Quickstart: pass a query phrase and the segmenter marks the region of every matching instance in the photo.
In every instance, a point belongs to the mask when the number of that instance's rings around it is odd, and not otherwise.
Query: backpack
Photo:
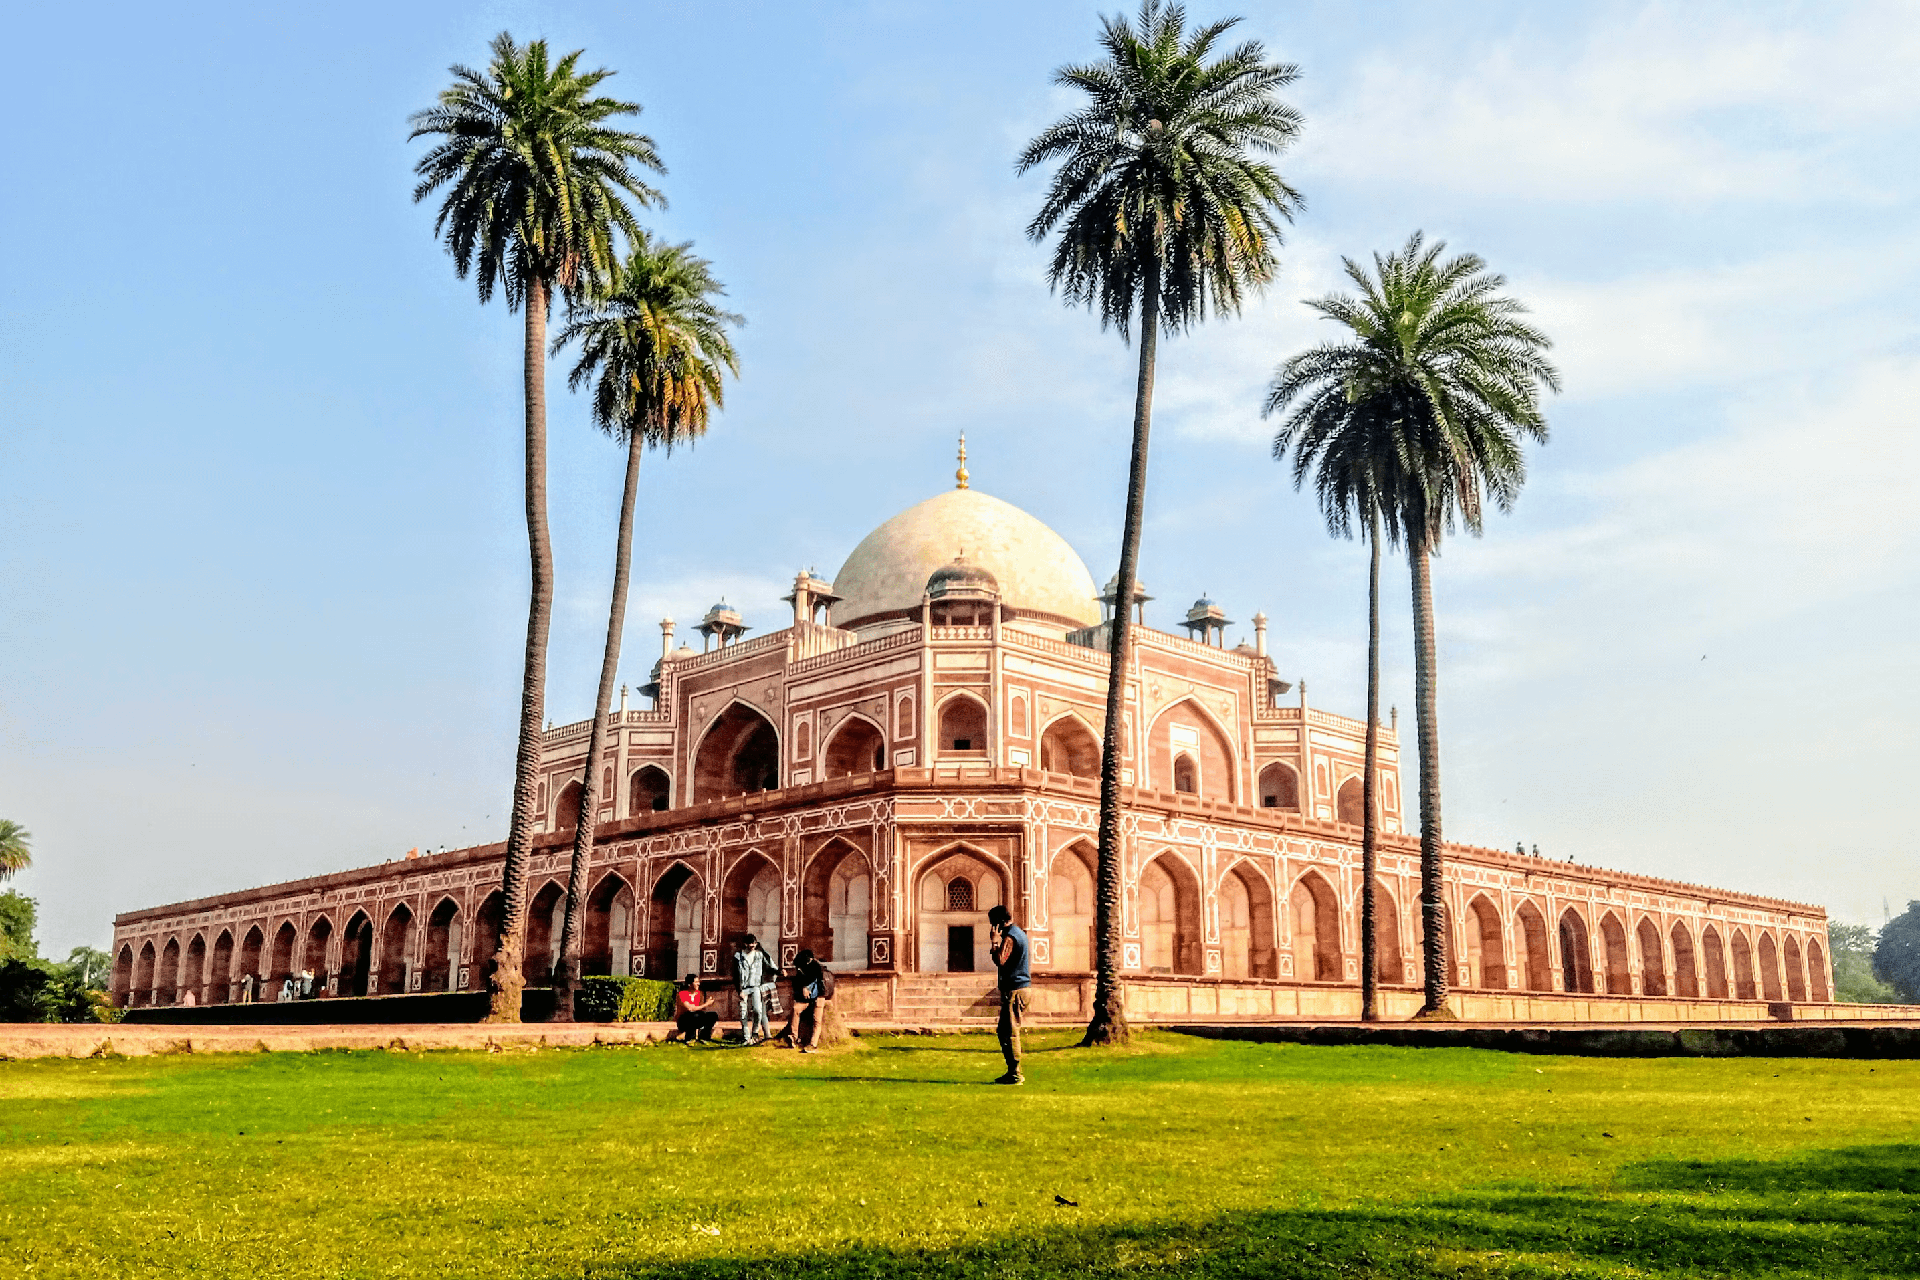
[[[822,999],[830,999],[834,997],[836,984],[834,972],[823,967],[821,969],[820,987]]]

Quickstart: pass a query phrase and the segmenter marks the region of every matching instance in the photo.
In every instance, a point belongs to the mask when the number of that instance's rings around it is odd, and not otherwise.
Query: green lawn
[[[669,1046],[527,1053],[340,1053],[0,1063],[0,1276],[320,1276],[1246,1275],[1920,1275],[1920,1063],[1774,1060],[1612,1060],[1510,1056],[1477,1051],[1257,1046],[1148,1034],[1127,1052],[1080,1051],[1055,1031],[1036,1036],[1025,1089],[986,1086],[1001,1068],[990,1036],[872,1039],[810,1059],[776,1050]]]

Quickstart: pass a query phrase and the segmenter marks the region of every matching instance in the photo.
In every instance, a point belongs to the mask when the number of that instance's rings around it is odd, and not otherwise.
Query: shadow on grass
[[[1912,1275],[1920,1272],[1920,1208],[1913,1195],[1920,1178],[1920,1146],[1894,1145],[1833,1150],[1787,1161],[1653,1162],[1623,1170],[1622,1191],[1473,1192],[1402,1205],[1228,1213],[1191,1222],[1072,1226],[1073,1209],[1033,1206],[1034,1231],[981,1244],[912,1251],[861,1246],[833,1252],[747,1254],[664,1265],[600,1264],[583,1273],[604,1280],[662,1280],[666,1277],[1033,1277],[1135,1274],[1168,1277],[1559,1275]]]

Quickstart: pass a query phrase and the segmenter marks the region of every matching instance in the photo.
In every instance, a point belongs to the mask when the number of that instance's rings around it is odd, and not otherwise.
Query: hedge
[[[632,977],[590,976],[583,978],[575,1000],[575,1020],[585,1022],[634,1022],[669,1021],[673,1019],[675,986],[672,982]]]

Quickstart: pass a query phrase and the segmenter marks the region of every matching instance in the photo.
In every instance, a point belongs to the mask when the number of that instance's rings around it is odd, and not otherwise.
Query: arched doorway
[[[133,988],[133,973],[134,957],[130,945],[123,944],[116,956],[112,979],[111,993],[112,1003],[117,1007],[126,1007],[130,1002],[130,994]]]
[[[298,937],[297,931],[292,921],[284,921],[275,933],[271,953],[271,964],[269,972],[269,984],[272,990],[268,998],[277,998],[280,986],[294,974],[294,958]]]
[[[1163,710],[1154,721],[1148,737],[1150,785],[1213,800],[1238,801],[1235,756],[1227,739],[1215,721],[1191,699],[1184,699]],[[1178,761],[1183,756],[1187,763],[1183,768]]]
[[[1398,912],[1394,896],[1384,883],[1376,881],[1374,930],[1375,948],[1376,983],[1400,985],[1406,982],[1405,970]]]
[[[584,791],[582,780],[575,779],[567,783],[560,791],[555,801],[551,828],[557,831],[577,829]]]
[[[1261,772],[1259,780],[1260,802],[1262,807],[1296,811],[1300,809],[1297,773],[1291,766],[1280,762],[1268,764]]]
[[[1594,994],[1595,980],[1591,959],[1592,954],[1588,930],[1584,920],[1575,909],[1569,907],[1562,913],[1558,928],[1558,941],[1561,953],[1563,990],[1568,993]]]
[[[734,702],[716,718],[702,739],[695,758],[693,785],[693,804],[699,804],[723,798],[777,789],[780,780],[778,735],[770,720],[744,703]]]
[[[1180,856],[1165,851],[1142,869],[1137,888],[1137,897],[1143,965],[1148,973],[1204,975],[1201,908],[1198,879]]]
[[[1648,917],[1643,916],[1636,928],[1636,940],[1640,954],[1642,995],[1664,998],[1668,993],[1665,969],[1665,958],[1660,933]]]
[[[146,940],[141,948],[134,968],[132,1005],[140,1006],[150,1005],[153,1001],[156,952],[153,943]]]
[[[370,919],[363,911],[356,911],[349,921],[342,935],[342,959],[339,979],[341,996],[361,997],[368,994],[373,940],[373,927]]]
[[[1781,1000],[1781,989],[1778,970],[1777,953],[1773,938],[1770,933],[1762,933],[1759,940],[1758,951],[1760,978],[1763,995],[1766,1000],[1776,1002]]]
[[[685,973],[699,973],[704,924],[705,890],[699,878],[686,863],[676,862],[659,877],[650,896],[648,976],[666,980],[677,980]]]
[[[635,895],[625,879],[616,873],[607,873],[586,898],[583,937],[584,946],[581,972],[585,975],[630,976],[632,965]]]
[[[262,964],[262,954],[265,947],[265,937],[261,928],[256,925],[249,928],[243,939],[240,960],[240,976],[253,975],[257,983],[264,985],[265,975]],[[256,999],[265,998],[264,993],[256,993]]]
[[[1736,930],[1732,932],[1730,945],[1733,961],[1733,985],[1736,999],[1753,1000],[1758,998],[1754,977],[1751,948],[1743,932]]]
[[[1605,963],[1607,995],[1633,995],[1628,947],[1624,927],[1611,911],[1602,916],[1600,923]]]
[[[1309,871],[1301,876],[1289,894],[1292,953],[1295,979],[1305,981],[1339,981],[1342,977],[1337,898],[1328,882],[1317,872]]]
[[[629,784],[629,797],[628,814],[633,815],[650,812],[664,812],[670,808],[671,783],[666,771],[654,765],[646,765],[632,773]]]
[[[327,952],[332,933],[332,924],[326,915],[319,915],[310,923],[304,953],[303,970],[313,973],[312,991],[316,995],[324,995],[329,974],[327,962]]]
[[[180,956],[180,944],[175,938],[168,941],[160,954],[156,983],[155,1004],[160,1005],[173,1005],[178,999],[178,972]]]
[[[1497,909],[1485,895],[1477,895],[1469,902],[1464,925],[1465,959],[1472,984],[1483,989],[1502,990],[1507,988],[1507,966],[1504,951],[1504,931]]]
[[[1806,999],[1806,987],[1801,953],[1797,939],[1790,934],[1785,937],[1783,948],[1785,967],[1787,1000],[1803,1003]]]
[[[414,965],[412,952],[413,932],[413,912],[403,903],[395,906],[383,928],[379,990],[387,994],[403,994],[410,989]]]
[[[1676,920],[1670,929],[1669,934],[1673,966],[1673,994],[1681,998],[1698,998],[1701,993],[1697,957],[1691,935],[1684,922]]]
[[[985,704],[968,694],[957,694],[948,698],[939,708],[937,749],[942,754],[970,754],[983,755],[988,751],[987,730],[988,716]]]
[[[721,898],[720,943],[722,961],[727,960],[746,934],[751,933],[770,954],[778,954],[781,935],[782,878],[778,867],[765,855],[755,852],[745,855],[735,862],[723,881]]]
[[[802,880],[799,945],[812,950],[825,966],[840,971],[865,969],[868,965],[873,880],[865,854],[844,839],[834,838],[816,851],[808,862]],[[780,949],[776,939],[762,939],[769,952],[778,955]]]
[[[473,940],[469,953],[471,968],[468,985],[478,988],[488,987],[504,924],[504,896],[497,890],[488,895],[474,915]]]
[[[919,971],[925,972],[991,972],[987,912],[1006,900],[1001,873],[984,856],[967,849],[955,849],[935,857],[919,877],[916,892]]]
[[[1274,911],[1272,890],[1264,875],[1250,863],[1242,860],[1231,867],[1221,879],[1218,899],[1223,977],[1231,979],[1265,979],[1277,976],[1273,944]]]
[[[1054,720],[1043,732],[1040,745],[1040,768],[1047,772],[1091,779],[1099,777],[1100,747],[1097,737],[1077,717],[1067,715]]]
[[[1094,967],[1095,880],[1091,860],[1093,852],[1077,842],[1057,852],[1051,861],[1047,885],[1048,923],[1051,936],[1050,967],[1055,970],[1069,972],[1091,972]]]
[[[523,976],[527,985],[535,987],[550,986],[558,957],[556,950],[562,936],[566,903],[564,888],[556,881],[549,880],[531,899],[527,916]]]
[[[232,993],[232,977],[234,940],[230,931],[223,930],[216,938],[213,947],[207,999],[208,1004],[225,1004],[230,1000]]]
[[[1361,826],[1364,821],[1364,801],[1362,780],[1356,776],[1349,778],[1339,786],[1336,798],[1337,821],[1346,825]]]
[[[828,779],[878,772],[886,767],[886,748],[883,734],[879,727],[863,717],[855,715],[848,718],[834,733],[824,753],[823,776]]]
[[[1702,935],[1705,971],[1705,995],[1711,999],[1726,999],[1731,998],[1725,952],[1720,935],[1712,925],[1707,925]]]
[[[182,973],[179,984],[183,995],[191,993],[196,1003],[204,1002],[206,942],[203,934],[196,934],[186,949]]]
[[[1817,939],[1809,939],[1807,950],[1808,975],[1812,1001],[1819,1003],[1829,1002],[1830,996],[1826,970],[1826,961],[1823,949]]]
[[[450,898],[443,898],[434,908],[428,919],[421,969],[421,990],[432,992],[457,990],[460,957],[463,953],[463,924],[457,902]]]
[[[1522,901],[1515,910],[1513,931],[1515,971],[1524,989],[1536,992],[1552,992],[1551,971],[1547,933],[1543,915],[1532,902]]]

